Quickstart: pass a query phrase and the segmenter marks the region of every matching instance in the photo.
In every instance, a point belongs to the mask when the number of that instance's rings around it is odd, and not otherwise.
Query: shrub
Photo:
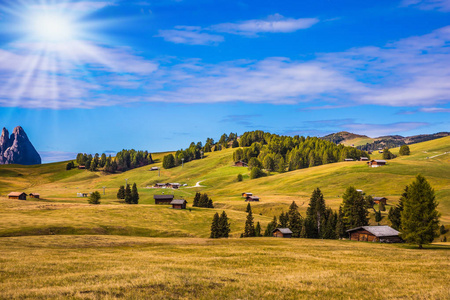
[[[237,181],[239,182],[243,181],[243,177],[242,174],[238,174],[237,177]]]
[[[403,156],[406,155],[410,155],[410,149],[408,145],[403,145],[400,147],[399,154]]]
[[[266,176],[266,173],[261,170],[261,169],[257,167],[253,167],[251,170],[250,174],[250,178],[253,179],[254,179]]]
[[[100,204],[101,195],[100,194],[98,191],[93,192],[89,197],[88,200],[89,205],[90,204],[96,204],[94,205]]]

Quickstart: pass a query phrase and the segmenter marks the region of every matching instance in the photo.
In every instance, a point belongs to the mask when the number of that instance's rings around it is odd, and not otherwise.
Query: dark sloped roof
[[[257,199],[261,199],[257,196],[249,196],[246,198]]]
[[[272,231],[273,232],[274,232],[278,230],[279,231],[284,234],[292,234],[293,232],[288,228],[277,228]]]
[[[12,192],[7,195],[9,196],[19,196],[23,194],[27,195],[23,192]]]
[[[382,197],[373,197],[373,200],[378,201],[379,200],[386,199],[388,198]]]
[[[157,200],[172,200],[174,197],[174,195],[154,195],[154,199]]]
[[[389,226],[363,226],[361,227],[354,228],[346,231],[349,232],[356,231],[362,229],[363,229],[371,233],[375,236],[377,237],[394,236],[398,236],[399,232]]]
[[[181,205],[184,204],[188,202],[184,199],[175,199],[170,202],[171,205],[176,204],[177,204]]]

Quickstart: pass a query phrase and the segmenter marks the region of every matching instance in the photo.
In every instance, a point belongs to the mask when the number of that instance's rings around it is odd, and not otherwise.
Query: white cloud
[[[207,33],[202,30],[201,27],[187,26],[176,26],[175,29],[169,30],[159,30],[157,37],[163,37],[166,41],[175,43],[179,44],[200,45],[215,45],[219,43],[225,41],[223,36]]]
[[[274,14],[263,20],[250,20],[233,23],[225,23],[214,25],[209,28],[213,31],[229,33],[234,34],[251,36],[260,33],[268,32],[271,33],[285,33],[294,32],[301,29],[309,28],[319,22],[319,20],[315,18],[301,18],[297,19],[291,18],[286,18],[279,14]]]
[[[437,10],[445,12],[449,12],[450,10],[450,0],[403,0],[402,2],[402,6],[411,6],[416,7],[423,10]]]
[[[450,109],[446,108],[430,107],[425,107],[427,108],[423,108],[419,109],[420,112],[433,113],[450,113]]]
[[[371,137],[376,137],[388,135],[400,132],[406,132],[415,129],[425,127],[429,125],[429,123],[417,122],[397,122],[399,123],[381,124],[360,124],[356,123],[343,125],[342,128],[352,132],[361,133]]]

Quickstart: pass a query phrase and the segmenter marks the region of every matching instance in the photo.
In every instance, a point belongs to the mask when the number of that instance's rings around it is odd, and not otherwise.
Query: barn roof
[[[252,193],[245,192],[241,194],[247,194],[245,195],[251,196],[254,194]]]
[[[249,196],[246,198],[257,199],[261,199],[257,196]]]
[[[7,195],[9,196],[19,196],[23,194],[27,195],[23,192],[12,192]]]
[[[377,237],[394,236],[398,236],[399,232],[389,226],[361,226],[363,227],[352,228],[354,229],[347,230],[347,232],[351,232],[363,229],[371,233]]]
[[[173,205],[174,204],[182,205],[188,202],[184,199],[175,199],[173,200],[169,203]]]
[[[278,230],[279,231],[284,234],[292,234],[293,232],[288,228],[277,228],[272,231],[273,232],[274,232]]]
[[[32,196],[30,195],[39,196],[41,195],[38,193],[30,193],[29,195]]]
[[[386,160],[371,160],[377,162],[378,164],[378,162],[382,163],[386,163]]]
[[[373,200],[377,201],[385,199],[388,199],[384,197],[373,197]]]
[[[173,200],[174,196],[175,195],[171,195],[170,194],[166,195],[154,195],[154,199],[157,200]]]

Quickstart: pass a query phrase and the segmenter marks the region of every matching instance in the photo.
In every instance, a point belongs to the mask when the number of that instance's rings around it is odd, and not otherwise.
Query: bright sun
[[[75,35],[75,30],[74,25],[68,17],[63,15],[60,15],[56,13],[46,13],[42,14],[38,14],[31,17],[29,31],[33,38],[41,41],[50,42],[60,42],[74,39]]]

